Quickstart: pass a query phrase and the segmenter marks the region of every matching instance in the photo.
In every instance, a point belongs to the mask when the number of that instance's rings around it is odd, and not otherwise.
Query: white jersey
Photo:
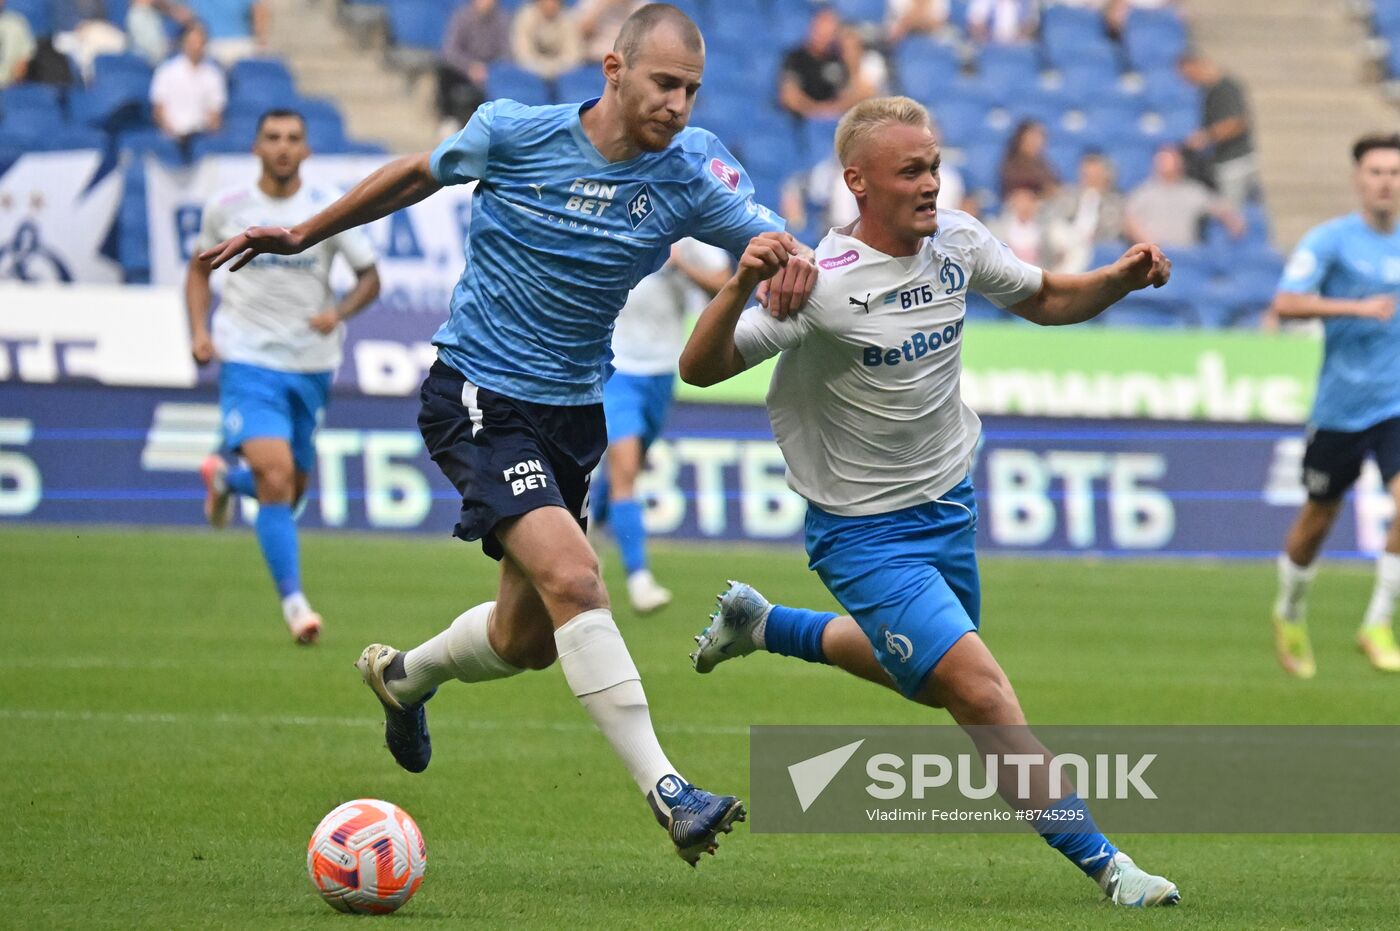
[[[344,339],[344,325],[325,336],[310,326],[310,319],[333,305],[334,297],[329,283],[332,261],[339,252],[357,273],[375,265],[375,253],[366,235],[357,228],[338,234],[294,256],[260,255],[244,268],[225,277],[221,302],[213,318],[212,337],[220,359],[285,371],[331,371],[339,367]],[[303,184],[294,196],[278,199],[263,193],[256,184],[217,195],[205,205],[197,248],[204,250],[252,226],[290,227],[317,213],[336,198],[335,192]]]
[[[638,283],[631,292],[616,320],[612,339],[613,365],[620,372],[635,375],[658,375],[673,372],[686,338],[685,319],[688,313],[699,313],[711,297],[673,265],[668,264]],[[676,243],[682,257],[688,264],[705,271],[722,271],[732,266],[732,260],[725,250],[689,238]]]
[[[865,516],[890,512],[937,499],[965,478],[980,432],[980,420],[960,398],[961,351],[966,293],[970,288],[1003,308],[1033,297],[1041,289],[1043,271],[1018,259],[977,220],[959,210],[939,210],[940,227],[915,255],[903,259],[885,255],[849,235],[851,227],[833,229],[818,247],[819,281],[805,308],[781,322],[752,307],[740,317],[734,343],[749,366],[781,352],[767,397],[770,421],[788,467],[788,482],[794,491],[825,511],[844,516]]]

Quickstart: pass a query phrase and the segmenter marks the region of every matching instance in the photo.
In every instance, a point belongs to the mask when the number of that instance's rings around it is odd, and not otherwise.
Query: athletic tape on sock
[[[641,680],[609,609],[601,608],[584,612],[571,619],[554,632],[560,665],[575,696],[580,697],[604,690],[629,680]]]

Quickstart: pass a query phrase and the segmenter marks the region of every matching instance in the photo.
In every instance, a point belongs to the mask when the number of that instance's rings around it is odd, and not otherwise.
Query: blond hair
[[[921,128],[932,128],[929,114],[926,108],[913,99],[903,96],[891,96],[868,99],[857,104],[840,119],[835,134],[835,147],[838,159],[843,167],[849,166],[859,147],[881,127],[887,124],[896,123]]]

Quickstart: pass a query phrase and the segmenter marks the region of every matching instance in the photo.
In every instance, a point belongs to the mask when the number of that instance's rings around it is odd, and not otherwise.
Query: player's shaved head
[[[630,66],[635,63],[647,39],[658,28],[672,29],[687,51],[696,54],[702,54],[704,50],[704,40],[699,28],[689,16],[677,7],[664,3],[652,3],[639,8],[623,24],[612,49]]]

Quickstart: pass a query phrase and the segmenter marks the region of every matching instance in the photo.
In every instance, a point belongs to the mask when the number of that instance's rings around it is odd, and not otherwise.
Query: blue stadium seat
[[[1199,108],[1201,104],[1201,95],[1200,90],[1180,76],[1174,68],[1166,68],[1143,73],[1145,84],[1143,93],[1149,104],[1158,111],[1166,111],[1184,107]]]
[[[834,139],[837,119],[808,119],[803,122],[802,133],[807,162],[814,163],[823,159],[834,151]]]
[[[1124,46],[1128,59],[1135,71],[1144,72],[1173,68],[1187,45],[1187,38],[1183,29],[1178,26],[1164,25],[1162,20],[1140,18],[1136,12],[1130,15],[1124,34]]]
[[[19,85],[5,91],[0,97],[0,126],[13,131],[41,133],[55,130],[67,123],[67,118],[59,103],[56,90],[46,85]],[[31,90],[49,92],[32,94]]]
[[[36,145],[48,151],[82,150],[93,149],[105,151],[109,145],[109,137],[99,130],[81,126],[64,125],[42,134],[36,141]]]
[[[1072,34],[1091,34],[1101,37],[1105,35],[1105,29],[1101,14],[1097,11],[1086,7],[1057,5],[1049,5],[1041,13],[1041,25],[1042,35],[1057,32],[1064,32]]]
[[[403,49],[427,51],[436,54],[442,43],[442,35],[446,25],[440,4],[435,0],[394,0],[388,6],[390,38],[393,44]]]
[[[1057,67],[1060,76],[1061,86],[1066,96],[1082,102],[1099,99],[1106,95],[1117,97],[1112,91],[1119,84],[1120,72],[1116,57],[1096,57],[1091,55],[1073,57]]]
[[[51,35],[53,31],[53,22],[51,12],[51,0],[8,0],[5,6],[6,10],[22,14],[30,25],[31,30],[36,38],[40,38]]]
[[[957,79],[961,67],[953,48],[924,37],[912,37],[901,43],[896,53],[894,62],[899,80],[905,94],[924,103],[933,104],[942,98]]]
[[[104,83],[120,82],[124,84],[135,84],[149,88],[152,75],[152,69],[145,59],[137,55],[127,53],[99,55],[93,61],[93,73],[94,83]]]
[[[148,99],[148,88],[123,87],[118,85],[95,85],[91,88],[73,93],[69,100],[70,115],[72,122],[114,132],[150,125],[150,109]]]
[[[1116,45],[1100,30],[1093,33],[1054,31],[1043,33],[1042,42],[1048,62],[1055,68],[1059,69],[1076,62],[1090,60],[1106,63],[1107,67],[1115,73],[1120,69],[1120,54]]]
[[[1109,326],[1145,328],[1178,328],[1199,325],[1201,318],[1196,308],[1189,302],[1167,295],[1170,285],[1162,289],[1149,289],[1132,293],[1119,302],[1107,313],[1100,318]]]
[[[562,74],[555,80],[555,91],[557,99],[561,102],[583,101],[602,94],[604,80],[597,65],[584,65]],[[702,94],[709,90],[709,77],[707,76],[705,89]]]
[[[834,0],[833,5],[844,21],[858,23],[883,23],[886,13],[886,0]]]
[[[191,158],[196,161],[207,156],[225,154],[247,154],[253,142],[251,134],[232,133],[226,128],[219,133],[198,137],[191,143]]]
[[[966,147],[966,159],[962,169],[965,186],[969,192],[986,191],[996,193],[999,188],[999,173],[1003,152],[1002,144],[980,143],[976,145]]]
[[[508,98],[527,105],[540,105],[553,103],[552,91],[549,85],[537,75],[511,63],[505,62],[498,62],[490,65],[487,86],[488,98]]]
[[[297,102],[296,108],[303,116],[306,126],[308,144],[313,151],[325,154],[337,154],[342,152],[347,142],[344,132],[343,121],[335,102],[322,98],[305,98]]]
[[[1120,190],[1128,191],[1142,183],[1151,174],[1151,165],[1154,154],[1153,147],[1135,140],[1121,141],[1110,138],[1106,151],[1114,163]]]
[[[1014,93],[1018,90],[1035,85],[1039,79],[1040,68],[1036,48],[1029,46],[990,45],[982,49],[978,57],[977,69],[984,86]]]
[[[230,83],[234,85],[246,82],[269,84],[283,84],[294,87],[293,77],[282,60],[267,58],[251,58],[238,61],[231,68],[228,75]]]
[[[941,140],[945,146],[964,147],[971,144],[978,137],[981,126],[985,123],[986,113],[985,106],[976,102],[954,98],[935,102],[931,108],[932,113],[941,134]]]

